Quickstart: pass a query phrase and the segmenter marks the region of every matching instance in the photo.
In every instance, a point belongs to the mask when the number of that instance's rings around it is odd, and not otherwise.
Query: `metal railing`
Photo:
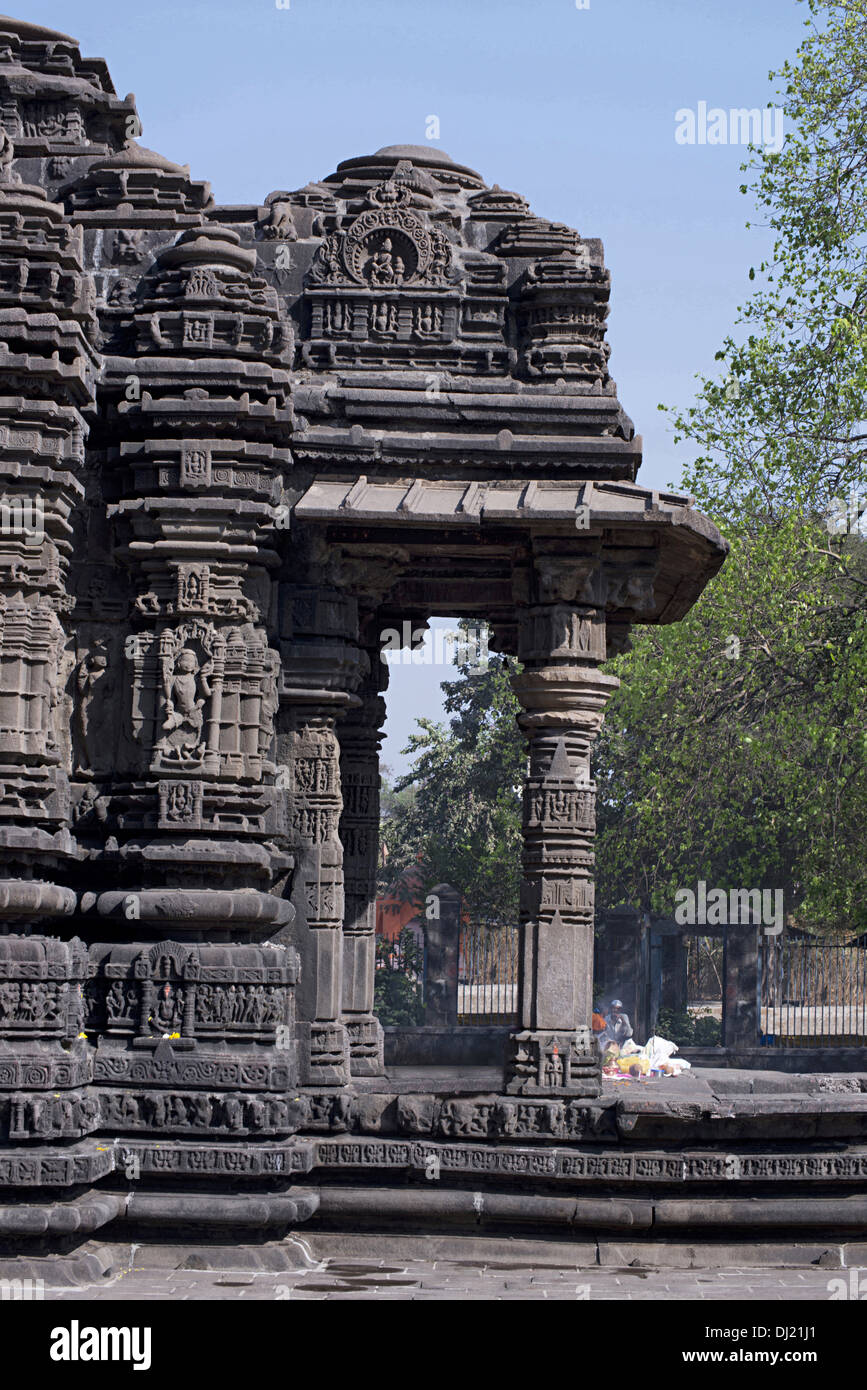
[[[844,946],[799,938],[766,936],[761,939],[760,958],[760,1018],[763,1043],[774,1046],[863,1045],[867,1039],[867,949],[859,945]]]
[[[490,927],[466,921],[461,927],[459,948],[457,1013],[459,1024],[509,1024],[517,1022],[519,937],[518,926],[502,926]]]

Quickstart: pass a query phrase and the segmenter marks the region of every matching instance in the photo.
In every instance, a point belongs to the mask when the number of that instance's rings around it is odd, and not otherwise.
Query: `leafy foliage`
[[[693,1046],[718,1046],[721,1042],[721,1025],[719,1020],[710,1015],[698,1016],[687,1010],[676,1010],[662,1007],[658,1012],[655,1029],[657,1035],[675,1043],[679,1048]]]
[[[399,936],[397,954],[393,942],[379,938],[376,945],[377,963],[374,980],[374,1011],[383,1025],[417,1026],[424,1023],[424,1005],[422,996],[423,952],[411,931],[404,929]]]
[[[669,1008],[661,1008],[658,1012],[655,1027],[655,1034],[674,1043],[679,1047],[695,1045],[695,1017],[687,1010],[676,1010]]]
[[[867,0],[808,0],[808,34],[795,59],[778,73],[788,135],[781,151],[753,150],[751,192],[775,239],[772,257],[749,276],[759,283],[717,356],[724,365],[724,382],[703,379],[694,405],[674,415],[676,438],[701,450],[684,469],[687,484],[733,545],[728,562],[685,621],[674,628],[637,631],[632,651],[614,663],[624,685],[611,704],[597,759],[597,777],[601,779],[599,864],[602,900],[632,900],[670,911],[674,889],[703,878],[717,887],[783,887],[788,921],[815,932],[851,936],[867,930],[863,845],[867,821],[865,734],[867,560],[858,528],[826,524],[829,508],[839,514],[854,494],[854,522],[867,496],[867,104]]]
[[[520,800],[525,763],[524,740],[515,722],[517,703],[509,685],[507,664],[494,657],[485,670],[461,664],[457,680],[443,682],[446,714],[452,716],[448,725],[421,718],[407,748],[413,755],[412,770],[394,784],[391,813],[382,825],[388,853],[386,877],[391,883],[402,870],[418,867],[417,906],[421,907],[426,892],[438,882],[448,881],[461,890],[469,916],[488,925],[517,921],[521,845]],[[411,788],[412,799],[402,799]]]
[[[865,759],[867,676],[867,627],[864,614],[822,552],[827,540],[814,525],[789,517],[750,536],[733,537],[733,550],[721,573],[685,620],[674,627],[637,631],[631,651],[612,664],[623,682],[609,708],[593,764],[599,789],[598,896],[603,903],[631,901],[665,913],[672,911],[675,891],[703,879],[714,887],[782,888],[788,920],[814,930],[867,931],[867,877],[862,850],[867,824],[867,763]]]
[[[865,397],[867,390],[867,195],[867,0],[808,0],[808,35],[794,60],[774,74],[785,115],[786,138],[780,152],[753,149],[753,161],[742,168],[755,177],[740,190],[754,197],[760,217],[775,238],[770,259],[749,271],[757,287],[740,313],[738,333],[727,336],[716,358],[724,364],[724,383],[704,380],[695,404],[674,416],[679,438],[699,443],[702,451],[686,469],[685,480],[707,511],[736,523],[739,517],[776,517],[792,509],[803,515],[822,513],[831,497],[864,489],[867,448]]]

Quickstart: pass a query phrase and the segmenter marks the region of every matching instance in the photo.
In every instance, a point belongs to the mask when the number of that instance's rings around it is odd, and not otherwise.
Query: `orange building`
[[[376,901],[376,935],[394,941],[406,926],[413,926],[421,930],[424,913],[424,881],[420,870],[414,866],[403,871]]]

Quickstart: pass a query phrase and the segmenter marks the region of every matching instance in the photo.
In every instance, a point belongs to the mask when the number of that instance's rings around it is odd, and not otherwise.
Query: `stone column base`
[[[598,1046],[589,1028],[584,1027],[568,1031],[527,1030],[512,1034],[507,1045],[505,1093],[533,1096],[569,1097],[595,1097],[601,1093],[601,1058]]]
[[[297,1025],[297,1032],[304,1085],[315,1088],[346,1087],[350,1078],[350,1065],[349,1042],[345,1027],[340,1022],[302,1022]]]
[[[344,1016],[342,1020],[348,1034],[350,1055],[350,1072],[352,1076],[381,1076],[385,1075],[384,1060],[384,1035],[382,1025],[374,1015]]]

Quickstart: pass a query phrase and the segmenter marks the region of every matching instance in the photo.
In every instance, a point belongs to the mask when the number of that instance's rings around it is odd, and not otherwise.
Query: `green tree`
[[[412,755],[412,769],[394,783],[391,815],[383,821],[383,835],[389,856],[380,881],[392,883],[403,870],[418,867],[417,905],[422,908],[425,893],[437,882],[448,881],[461,890],[472,919],[490,925],[517,921],[520,874],[520,797],[526,759],[523,738],[514,720],[517,704],[509,684],[506,663],[494,656],[485,668],[464,663],[458,666],[458,679],[442,682],[448,725],[421,718],[406,750]]]
[[[789,516],[774,526],[736,537],[727,564],[684,621],[669,628],[636,630],[631,650],[611,664],[623,683],[610,704],[594,757],[598,796],[597,899],[604,904],[629,901],[670,913],[676,890],[704,879],[710,886],[782,888],[788,921],[814,930],[856,932],[867,929],[867,887],[862,847],[867,826],[867,762],[865,758],[867,639],[863,612],[846,606],[840,594],[841,578],[823,556],[814,525]]]
[[[422,987],[424,953],[410,930],[406,928],[400,933],[396,951],[394,942],[378,937],[376,947],[376,969],[374,979],[374,1011],[381,1022],[386,1025],[415,1026],[424,1023],[424,1005]]]
[[[741,192],[754,198],[761,224],[770,229],[774,246],[768,260],[749,270],[755,289],[716,357],[724,364],[722,382],[703,379],[695,404],[674,414],[678,437],[698,444],[702,451],[685,468],[684,479],[705,509],[737,527],[742,516],[773,519],[792,509],[804,516],[824,514],[832,498],[865,492],[867,365],[867,101],[867,0],[806,0],[808,34],[794,59],[772,74],[784,113],[785,139],[781,151],[753,148]]]
[[[699,448],[683,469],[686,484],[733,544],[727,564],[682,625],[636,634],[632,650],[614,664],[624,683],[611,705],[596,764],[601,781],[599,864],[602,900],[632,898],[670,911],[674,890],[703,877],[716,886],[783,887],[790,921],[814,931],[849,935],[867,930],[863,852],[865,825],[866,563],[858,521],[867,493],[867,325],[867,0],[807,0],[807,37],[776,77],[788,135],[780,152],[754,148],[742,192],[751,193],[773,238],[773,253],[749,275],[756,286],[716,358],[723,363],[723,381],[702,378],[694,404],[673,414],[676,440]]]

